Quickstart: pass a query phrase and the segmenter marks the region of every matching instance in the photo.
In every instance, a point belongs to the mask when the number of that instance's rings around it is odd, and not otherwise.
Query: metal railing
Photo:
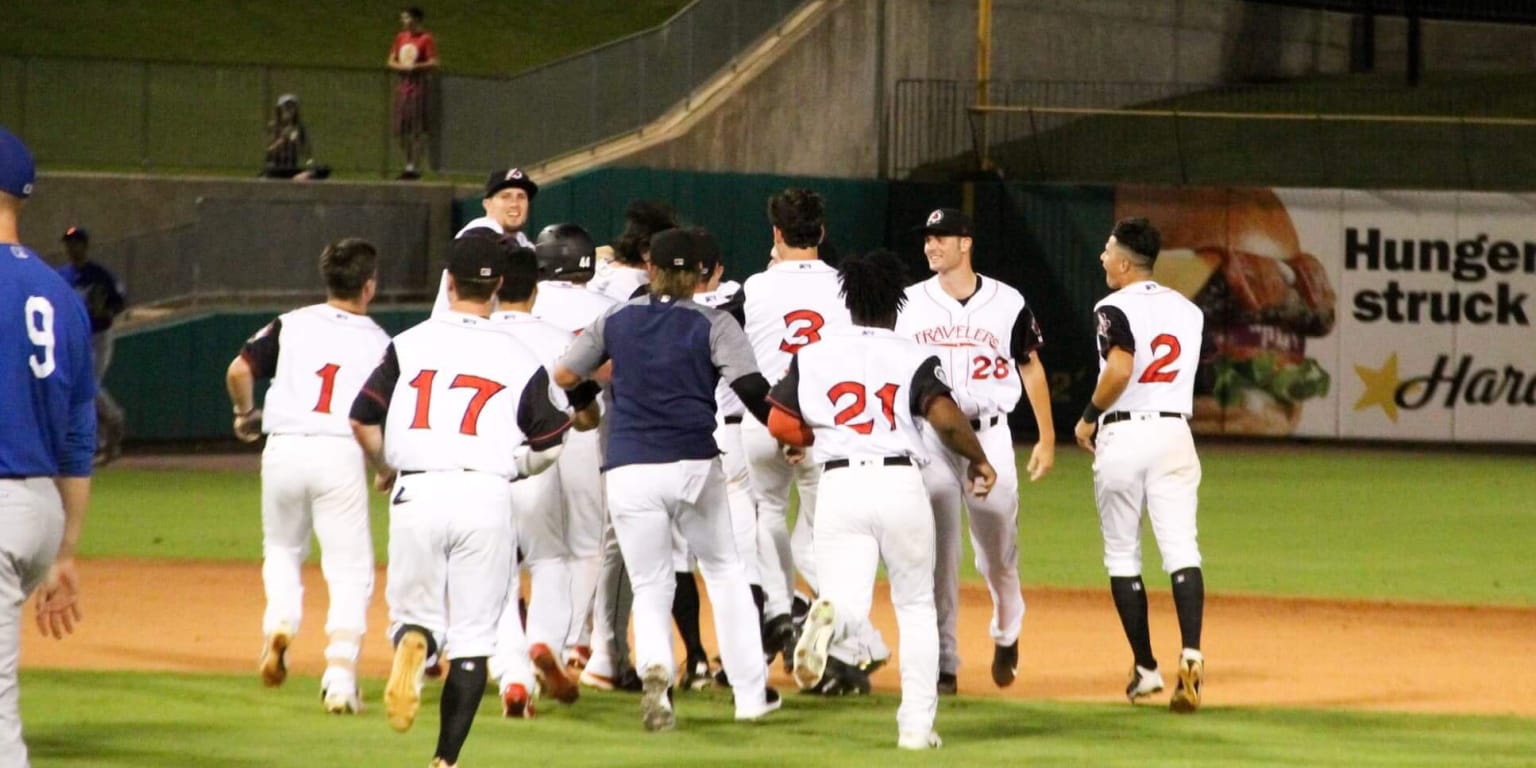
[[[363,69],[174,63],[159,61],[0,56],[0,122],[23,136],[44,168],[186,172],[260,171],[276,98],[283,93],[297,94],[316,160],[342,173],[391,177],[403,161],[390,130],[395,75],[381,67]],[[434,167],[442,172],[476,174],[504,164],[530,165],[643,126],[676,104],[789,15],[801,0],[695,0],[665,24],[507,78],[440,75],[434,89],[440,120],[432,134]]]
[[[1424,18],[1501,23],[1536,24],[1536,6],[1527,0],[1245,0],[1252,3],[1316,9],[1345,13],[1368,13],[1385,16],[1405,16],[1413,12]]]

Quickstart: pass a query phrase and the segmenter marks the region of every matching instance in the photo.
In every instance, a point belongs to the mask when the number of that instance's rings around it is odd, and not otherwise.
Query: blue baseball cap
[[[0,192],[4,192],[18,198],[26,198],[32,193],[35,177],[35,164],[30,152],[21,140],[4,128],[0,128]]]

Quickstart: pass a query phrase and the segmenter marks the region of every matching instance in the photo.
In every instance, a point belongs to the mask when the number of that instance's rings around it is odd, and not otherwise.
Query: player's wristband
[[[1090,400],[1082,415],[1082,421],[1092,424],[1097,423],[1098,419],[1105,411],[1098,407]]]
[[[256,409],[254,405],[249,409],[243,411],[236,406],[233,406],[233,415],[240,418],[248,417],[254,414]]]
[[[573,409],[578,410],[583,409],[592,403],[601,391],[601,386],[594,381],[588,380],[566,391],[568,402]]]

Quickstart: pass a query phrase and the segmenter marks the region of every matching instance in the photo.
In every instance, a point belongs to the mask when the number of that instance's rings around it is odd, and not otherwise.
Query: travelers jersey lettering
[[[772,404],[798,416],[813,431],[816,461],[852,458],[923,455],[921,434],[914,420],[921,418],[932,398],[949,394],[939,359],[921,346],[889,330],[864,326],[829,330],[819,342],[797,351],[785,376],[773,388],[769,396]]]
[[[606,295],[577,284],[564,281],[547,281],[538,283],[538,290],[532,310],[534,316],[573,335],[578,334],[619,303]]]
[[[1141,281],[1125,287],[1100,300],[1094,307],[1101,372],[1112,346],[1126,349],[1134,354],[1133,370],[1127,387],[1109,411],[1165,411],[1190,415],[1196,371],[1201,356],[1204,322],[1203,311],[1177,292],[1151,281]]]
[[[917,342],[941,360],[948,374],[953,398],[969,419],[1009,413],[1016,407],[1022,393],[1022,383],[1017,371],[1019,361],[1043,344],[1039,328],[1021,293],[998,280],[978,276],[978,288],[963,304],[945,292],[937,275],[906,289],[907,300],[900,313],[896,328],[898,333]]]
[[[747,280],[742,290],[745,298],[745,330],[762,373],[771,383],[783,376],[795,351],[819,340],[829,330],[853,326],[851,318],[839,294],[841,289],[836,269],[819,260],[780,261]]]
[[[0,475],[16,477],[90,476],[96,445],[95,382],[91,348],[91,326],[86,307],[72,288],[31,250],[18,244],[0,245],[0,305],[15,313],[0,318],[0,434]]]
[[[249,339],[240,351],[256,379],[273,379],[263,404],[263,432],[271,434],[350,436],[349,409],[359,390],[380,361],[390,337],[368,316],[355,314],[324,304],[315,304],[284,313]]]
[[[517,476],[515,453],[524,442],[536,451],[559,445],[571,418],[549,398],[549,376],[529,348],[488,320],[471,315],[456,312],[428,320],[396,336],[355,402],[351,417],[366,424],[383,422],[385,462],[396,469],[421,471],[467,469],[511,478]]]
[[[733,281],[724,281],[713,291],[695,293],[693,300],[700,305],[720,310],[729,314],[740,323],[742,319],[741,295],[741,285]],[[745,407],[727,381],[722,379],[716,386],[716,402],[721,416],[742,416],[745,412]]]
[[[610,424],[604,470],[626,465],[712,459],[720,453],[713,437],[716,426],[715,386],[722,379],[730,383],[758,371],[738,322],[723,312],[703,307],[689,299],[674,300],[645,295],[614,308],[577,337],[560,364],[578,375],[587,376],[605,361],[612,359],[612,406],[605,417]]]

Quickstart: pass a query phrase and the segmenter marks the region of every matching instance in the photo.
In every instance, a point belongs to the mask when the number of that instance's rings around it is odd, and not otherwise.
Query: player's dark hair
[[[350,237],[338,240],[327,246],[322,252],[319,263],[320,271],[328,292],[334,298],[348,300],[357,298],[368,280],[377,274],[377,251],[371,243],[361,238]]]
[[[625,212],[626,227],[614,244],[615,259],[624,265],[641,266],[645,263],[644,254],[649,250],[651,238],[659,232],[678,227],[678,223],[674,209],[663,201],[638,200],[630,203]]]
[[[496,294],[501,301],[512,303],[525,302],[532,296],[538,280],[538,263],[535,250],[524,247],[519,247],[513,242],[506,245],[508,253],[508,263],[502,278],[502,283]]]
[[[786,246],[796,248],[812,248],[818,246],[823,237],[825,210],[824,199],[816,192],[802,188],[789,188],[770,197],[768,204],[768,216],[771,224],[781,231]]]
[[[408,6],[403,9],[403,12],[412,17],[415,21],[420,22],[424,20],[424,11],[418,6]]]
[[[861,255],[855,254],[844,257],[838,267],[842,296],[855,324],[866,326],[893,328],[900,310],[906,300],[905,290],[907,282],[904,264],[895,253],[883,249]]]
[[[1112,234],[1115,240],[1138,257],[1132,259],[1136,266],[1150,270],[1159,254],[1161,237],[1159,232],[1145,217],[1128,217],[1116,222]]]
[[[469,279],[453,276],[457,299],[478,302],[489,302],[497,290],[501,278],[475,279]]]

